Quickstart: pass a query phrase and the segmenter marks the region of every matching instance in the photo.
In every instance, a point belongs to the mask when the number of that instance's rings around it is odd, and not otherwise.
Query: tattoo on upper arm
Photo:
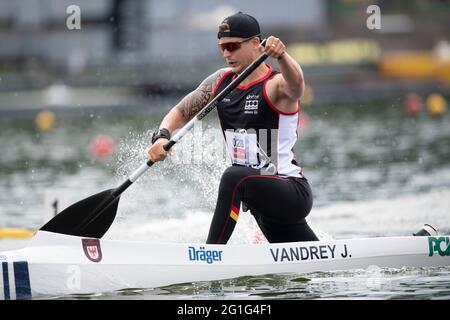
[[[180,111],[185,119],[189,120],[195,116],[213,97],[213,92],[215,87],[222,77],[227,70],[225,69],[221,69],[216,72],[207,78],[193,91],[183,98],[177,106]]]

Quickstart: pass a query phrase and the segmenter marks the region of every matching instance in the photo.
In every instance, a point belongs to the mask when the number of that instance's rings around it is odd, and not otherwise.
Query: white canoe
[[[306,273],[311,272],[362,269],[372,266],[399,268],[403,267],[450,266],[450,236],[420,237],[386,237],[271,244],[223,245],[179,244],[139,242],[84,238],[43,231],[38,231],[27,247],[17,250],[0,252],[0,299],[27,299],[41,295],[50,295],[105,292],[129,288],[149,288],[187,282],[219,280],[243,276],[282,273]]]

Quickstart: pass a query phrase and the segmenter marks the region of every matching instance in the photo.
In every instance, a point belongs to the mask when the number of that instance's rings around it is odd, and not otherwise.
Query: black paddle
[[[83,237],[101,238],[107,231],[115,219],[120,195],[148,169],[155,163],[150,160],[142,165],[133,173],[128,178],[125,182],[115,189],[111,189],[98,193],[80,201],[68,207],[57,215],[43,226],[39,230]],[[165,144],[163,148],[168,151],[193,127],[195,122],[201,120],[212,110],[216,107],[218,103],[238,85],[268,57],[267,53],[263,53],[251,64],[233,81],[210,102],[191,120],[183,127]]]

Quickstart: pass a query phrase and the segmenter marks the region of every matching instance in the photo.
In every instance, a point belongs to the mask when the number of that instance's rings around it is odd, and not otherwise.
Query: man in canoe
[[[272,243],[280,242],[313,241],[319,240],[305,220],[312,207],[313,199],[309,184],[301,168],[294,158],[294,148],[297,138],[299,124],[300,100],[305,87],[302,69],[299,65],[285,50],[285,46],[281,40],[273,36],[268,37],[264,47],[261,43],[261,33],[258,21],[250,15],[240,12],[225,18],[219,26],[218,37],[218,46],[229,67],[218,70],[207,78],[193,91],[187,95],[163,118],[159,131],[152,136],[152,145],[148,151],[148,158],[154,162],[164,160],[168,154],[163,148],[175,130],[181,128],[191,119],[264,51],[277,61],[280,72],[274,70],[267,64],[261,64],[217,105],[218,114],[232,166],[226,169],[221,178],[218,197],[207,240],[207,244],[226,244],[232,234],[239,216],[241,203],[250,210],[267,240]]]

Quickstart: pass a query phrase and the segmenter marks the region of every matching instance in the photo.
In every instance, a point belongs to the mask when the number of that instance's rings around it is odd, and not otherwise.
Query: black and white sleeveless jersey
[[[278,73],[266,64],[270,70],[265,76],[245,86],[239,85],[217,105],[217,109],[229,156],[233,165],[249,166],[262,168],[267,166],[269,158],[275,173],[282,176],[302,177],[302,170],[295,160],[293,149],[298,137],[300,102],[296,112],[286,113],[279,110],[270,101],[266,92],[266,83]],[[230,71],[222,77],[214,90],[214,94],[221,91],[237,76]]]

